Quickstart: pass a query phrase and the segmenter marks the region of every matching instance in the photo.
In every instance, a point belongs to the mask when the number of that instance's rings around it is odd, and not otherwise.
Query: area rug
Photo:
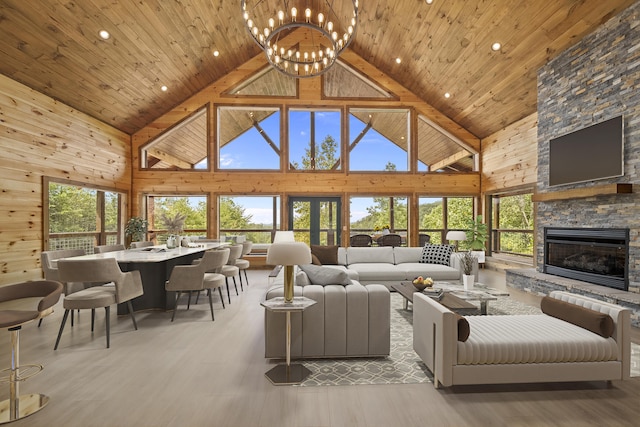
[[[304,365],[313,372],[301,385],[306,386],[337,385],[381,384],[396,384],[423,383],[432,381],[432,375],[413,349],[413,338],[412,311],[403,310],[403,297],[394,292],[391,293],[390,350],[390,356],[385,358],[329,359],[305,360]],[[487,312],[494,315],[503,314],[540,314],[540,310],[506,297],[500,297],[495,301],[490,301]]]

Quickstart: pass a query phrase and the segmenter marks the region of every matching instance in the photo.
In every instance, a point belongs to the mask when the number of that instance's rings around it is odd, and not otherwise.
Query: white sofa
[[[466,316],[470,332],[467,341],[458,341],[458,318],[456,314],[429,297],[419,294],[414,294],[413,339],[414,349],[434,376],[435,387],[468,384],[486,384],[610,380],[624,380],[630,377],[630,311],[622,307],[579,295],[554,290],[549,297],[608,314],[613,320],[613,333],[611,337],[605,338],[581,327],[549,315],[477,316]]]
[[[339,247],[338,252],[338,265],[333,267],[344,268],[351,278],[363,284],[383,284],[388,287],[401,281],[411,280],[418,276],[430,277],[434,280],[449,281],[460,281],[462,277],[462,269],[460,263],[460,253],[453,253],[450,259],[449,265],[420,263],[423,247]],[[477,262],[473,273],[477,275]]]

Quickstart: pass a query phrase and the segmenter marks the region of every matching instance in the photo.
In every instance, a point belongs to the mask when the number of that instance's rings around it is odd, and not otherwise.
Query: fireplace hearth
[[[627,291],[629,283],[628,272],[628,257],[629,229],[599,228],[557,228],[547,227],[544,231],[544,266],[543,271],[546,273],[606,286]]]

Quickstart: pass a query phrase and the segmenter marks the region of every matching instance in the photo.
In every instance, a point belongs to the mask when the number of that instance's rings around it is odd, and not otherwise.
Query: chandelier
[[[265,53],[268,61],[275,69],[284,74],[296,78],[305,78],[318,76],[329,70],[343,50],[351,43],[356,31],[358,16],[358,0],[299,0],[289,2],[285,0],[280,8],[269,10],[268,0],[240,0],[245,25],[254,40]],[[310,37],[308,41],[292,46],[283,46],[278,44],[291,32],[301,28],[309,30]]]

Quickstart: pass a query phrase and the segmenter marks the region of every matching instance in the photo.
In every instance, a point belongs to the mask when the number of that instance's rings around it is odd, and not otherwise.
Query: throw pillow
[[[541,301],[541,311],[546,314],[560,319],[593,332],[605,338],[611,337],[615,326],[612,318],[608,314],[577,305],[551,297],[545,296]]]
[[[323,265],[338,265],[338,246],[334,245],[330,246],[315,245],[311,245],[311,251],[312,255],[316,255],[319,261]]]
[[[423,248],[421,257],[419,263],[435,264],[450,265],[450,258],[455,248],[451,245],[440,245],[427,243]]]
[[[456,313],[454,313],[457,319],[457,327],[458,341],[465,342],[468,338],[470,334],[470,326],[466,318]]]
[[[312,253],[312,264],[315,265],[322,265],[322,264],[319,259],[316,255]]]
[[[345,271],[335,268],[318,266],[310,264],[305,265],[300,265],[299,268],[305,272],[311,284],[316,285],[347,285],[352,283]]]

